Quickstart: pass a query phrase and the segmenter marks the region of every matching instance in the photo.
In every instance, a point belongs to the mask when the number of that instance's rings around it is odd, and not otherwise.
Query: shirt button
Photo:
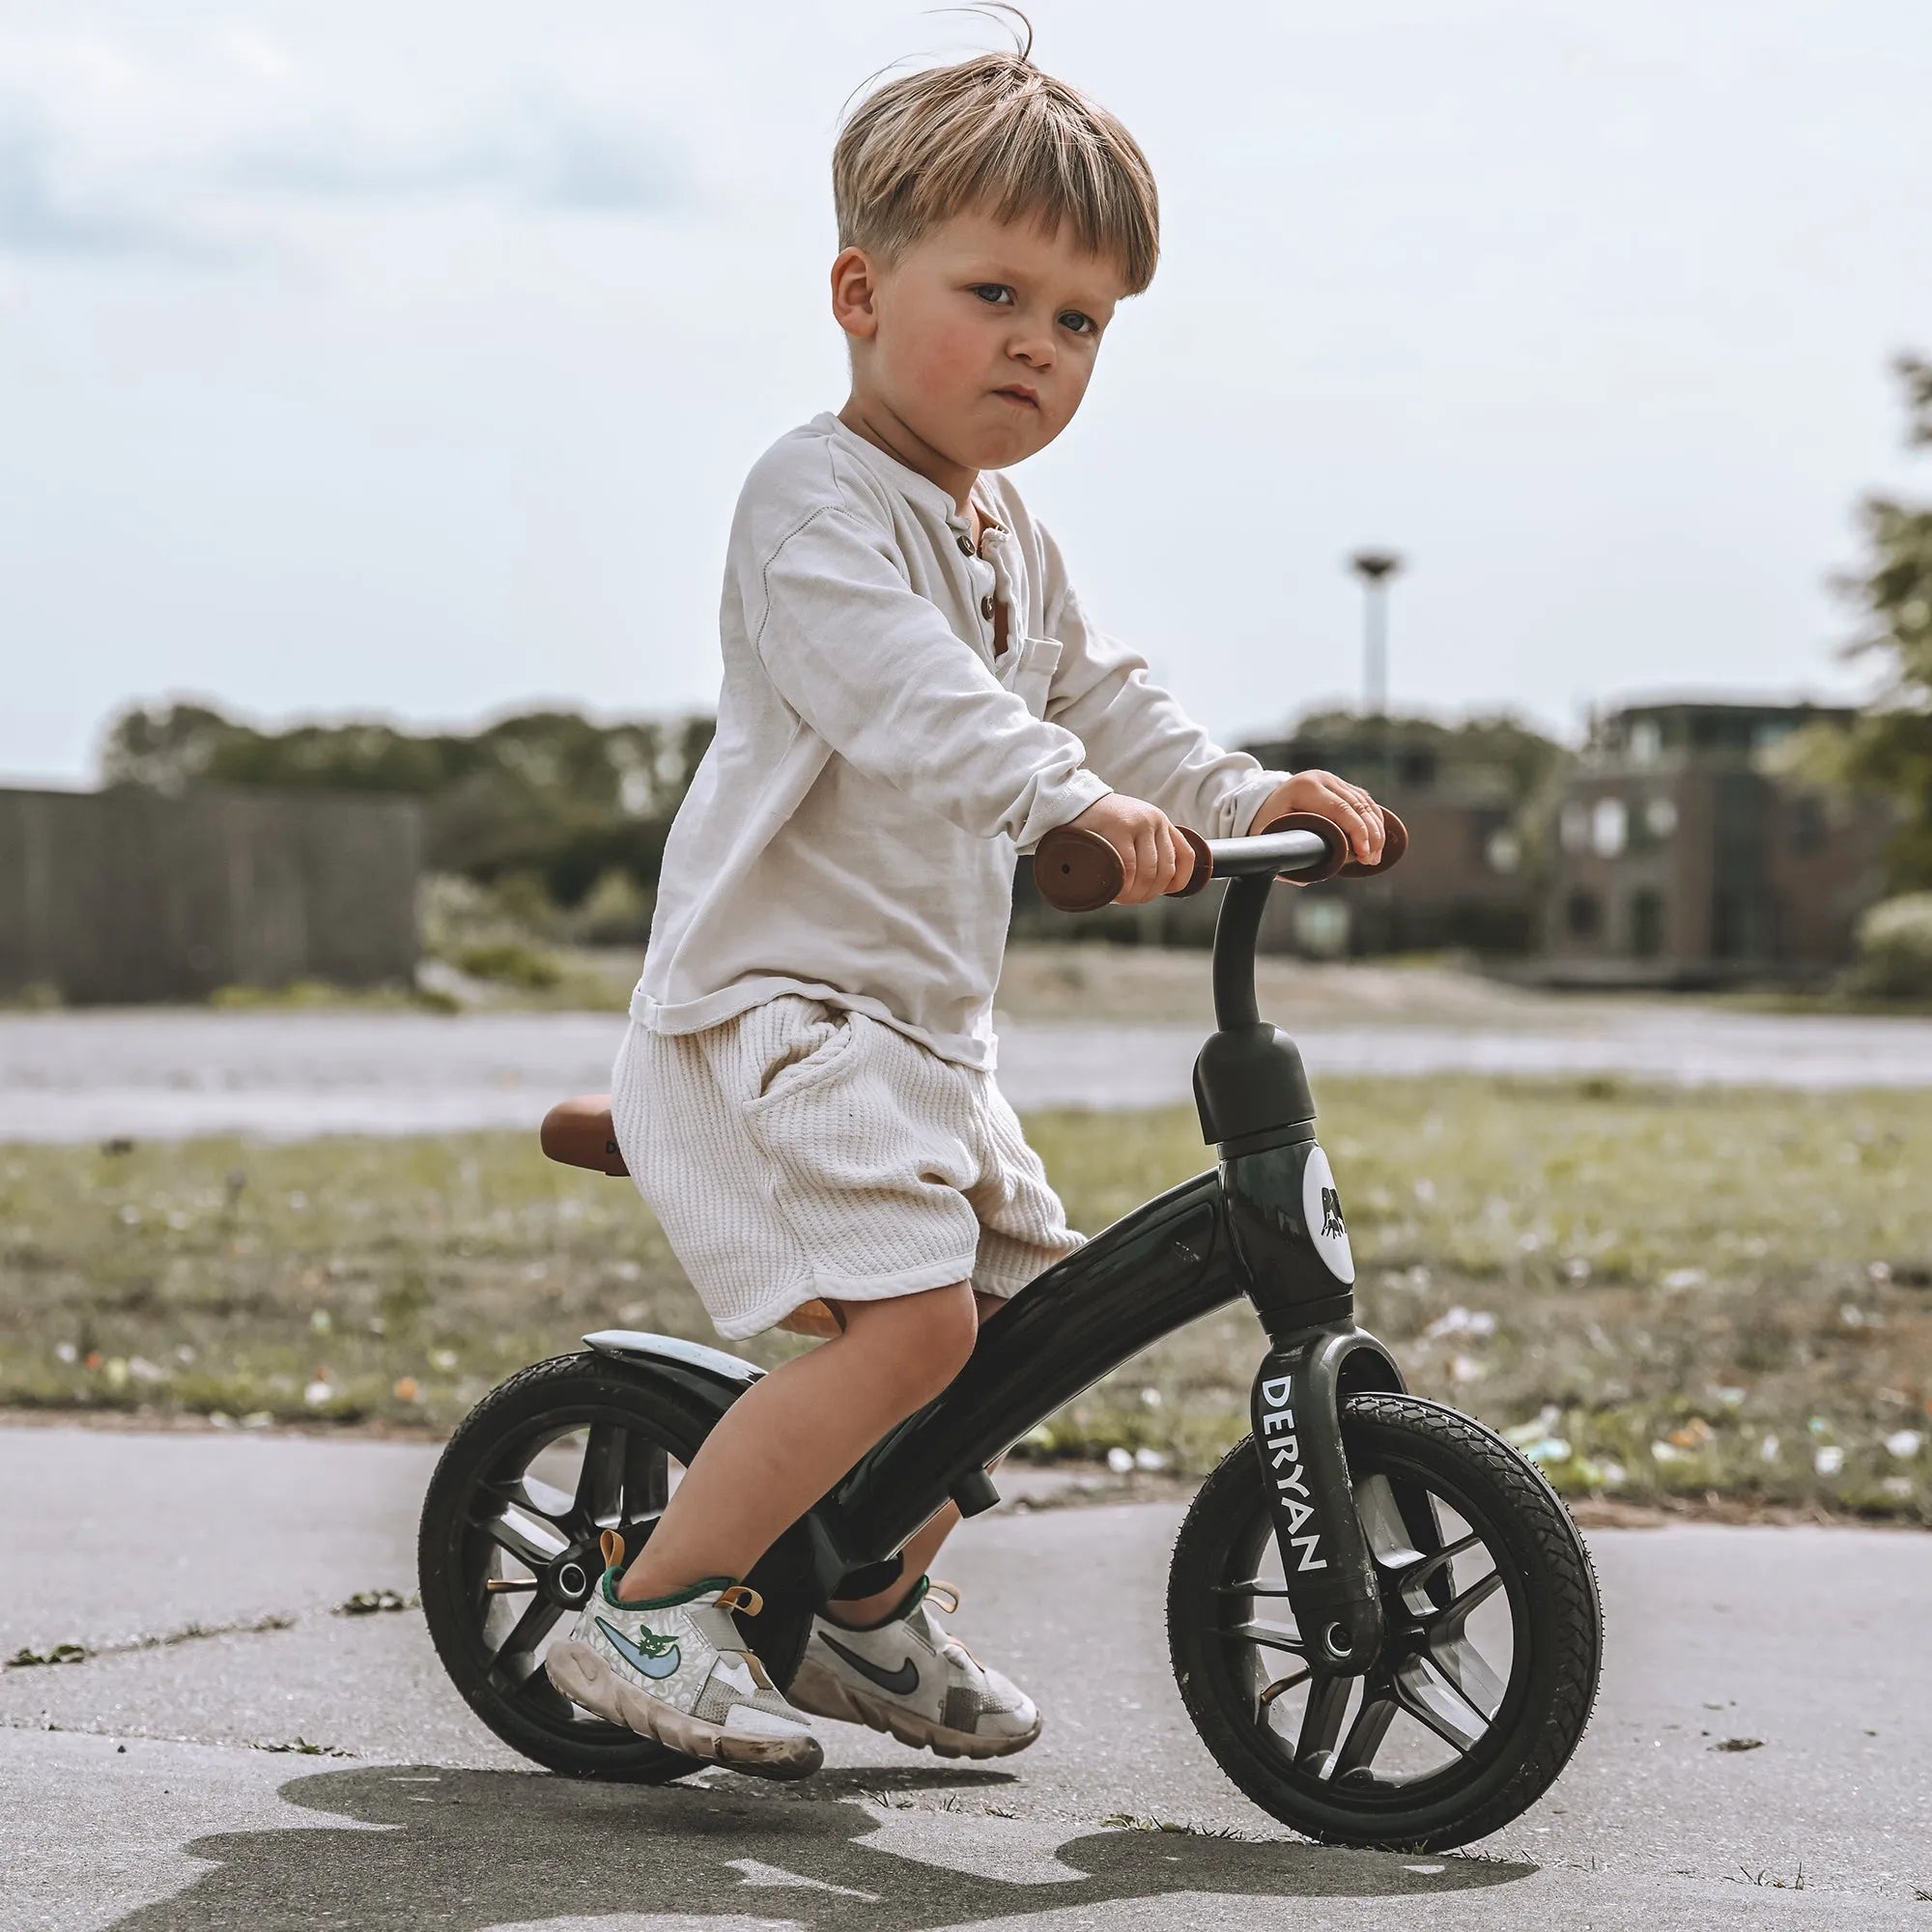
[[[994,600],[990,593],[981,599],[980,608],[982,617],[990,622],[994,616]]]
[[[974,546],[968,537],[962,534],[956,537],[956,542],[962,554],[970,556],[975,554]]]

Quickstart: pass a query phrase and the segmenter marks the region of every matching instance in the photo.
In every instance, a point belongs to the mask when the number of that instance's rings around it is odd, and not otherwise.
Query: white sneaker
[[[756,1654],[745,1649],[730,1611],[759,1612],[760,1594],[726,1577],[708,1578],[669,1598],[624,1604],[614,1594],[623,1560],[622,1536],[607,1529],[602,1544],[607,1568],[567,1637],[552,1645],[543,1663],[557,1691],[584,1709],[680,1751],[752,1775],[775,1778],[806,1777],[822,1765],[823,1749],[803,1716],[777,1690]]]
[[[862,1723],[946,1757],[989,1757],[1019,1751],[1039,1736],[1042,1721],[1033,1701],[1001,1673],[984,1668],[933,1616],[929,1592],[945,1591],[950,1614],[958,1608],[958,1593],[950,1585],[923,1576],[900,1606],[880,1624],[854,1630],[818,1615],[790,1689],[792,1702],[802,1711]]]

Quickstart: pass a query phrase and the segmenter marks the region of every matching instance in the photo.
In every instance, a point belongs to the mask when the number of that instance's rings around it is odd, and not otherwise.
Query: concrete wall
[[[413,801],[386,797],[209,787],[174,799],[129,787],[89,794],[0,789],[0,992],[48,982],[71,1004],[199,999],[222,984],[278,985],[305,977],[352,986],[411,979],[417,959],[415,894],[420,849],[419,809]]]

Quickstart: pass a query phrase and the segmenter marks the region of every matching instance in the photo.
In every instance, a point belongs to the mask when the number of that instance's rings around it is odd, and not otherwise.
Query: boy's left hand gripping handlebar
[[[1212,878],[1268,873],[1308,885],[1333,876],[1361,877],[1381,873],[1400,861],[1407,847],[1407,831],[1397,815],[1383,808],[1384,846],[1378,862],[1369,866],[1350,858],[1347,835],[1336,822],[1313,813],[1294,813],[1273,820],[1260,833],[1244,838],[1209,841],[1184,826],[1175,828],[1194,851],[1195,865],[1187,884],[1168,896],[1187,896],[1206,888]],[[1124,869],[1115,848],[1097,833],[1065,824],[1043,835],[1034,854],[1035,878],[1042,897],[1060,911],[1091,911],[1113,902],[1124,886]]]

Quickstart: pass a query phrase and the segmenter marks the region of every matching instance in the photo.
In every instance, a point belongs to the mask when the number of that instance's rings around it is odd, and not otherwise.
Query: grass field
[[[1506,1083],[1470,1077],[1428,1082],[1328,1080],[1317,1092],[1357,1253],[1361,1320],[1395,1345],[1415,1387],[1512,1432],[1562,1488],[1639,1498],[1680,1492],[1807,1503],[1932,1520],[1932,1097],[1896,1092],[1828,1095],[1636,1089],[1611,1081]],[[491,1385],[524,1362],[572,1348],[585,1328],[618,1323],[713,1339],[654,1222],[629,1184],[547,1164],[526,1135],[156,1144],[121,1150],[0,1147],[0,1406],[202,1412],[253,1428],[284,1420],[447,1428]],[[1133,1452],[1196,1470],[1240,1433],[1260,1332],[1240,1305],[1170,1339],[1064,1411],[1028,1446],[1037,1455]],[[1127,1116],[1046,1115],[1028,1123],[1077,1225],[1090,1231],[1207,1162],[1190,1111]],[[775,1335],[741,1350],[768,1363],[800,1345]]]

